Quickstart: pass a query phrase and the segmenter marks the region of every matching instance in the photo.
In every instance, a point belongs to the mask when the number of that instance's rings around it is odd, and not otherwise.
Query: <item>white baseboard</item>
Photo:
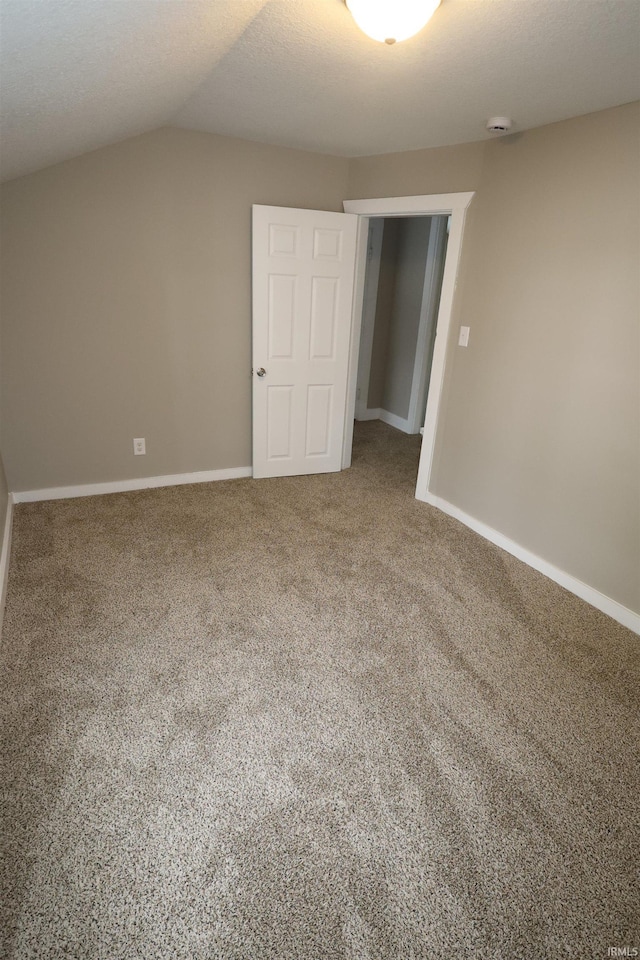
[[[13,517],[13,502],[12,495],[8,494],[7,510],[1,551],[0,556],[0,637],[1,637],[6,598],[11,549],[11,541]]]
[[[425,498],[420,498],[458,520],[485,538],[551,579],[572,593],[576,595],[634,632],[640,634],[640,615],[541,558],[484,523],[472,517],[445,500],[428,492]]]
[[[367,408],[356,406],[355,417],[356,421],[360,421],[381,420],[391,426],[405,433],[410,434],[413,432],[410,428],[409,420],[398,416],[381,408]]]
[[[13,492],[13,502],[20,503],[91,496],[178,485],[182,485],[252,477],[252,467],[235,467],[231,468],[174,475],[168,475],[82,485]]]
[[[383,409],[380,409],[379,414],[379,419],[391,426],[405,433],[410,434],[412,433],[408,419],[400,417]]]
[[[380,419],[381,410],[377,408],[356,407],[355,418],[358,421],[367,421]]]

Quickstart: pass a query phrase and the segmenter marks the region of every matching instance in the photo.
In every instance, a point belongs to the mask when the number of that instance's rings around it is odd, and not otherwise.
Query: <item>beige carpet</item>
[[[231,482],[18,506],[3,643],[3,890],[5,957],[110,960],[268,960],[382,960],[606,958],[609,946],[640,946],[638,922],[638,661],[640,639],[439,512],[413,500],[418,443],[377,422],[358,430],[353,469],[340,475]]]

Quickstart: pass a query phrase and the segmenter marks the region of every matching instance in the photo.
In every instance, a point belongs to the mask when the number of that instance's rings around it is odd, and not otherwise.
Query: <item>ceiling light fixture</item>
[[[346,5],[360,29],[371,38],[377,41],[391,44],[408,39],[424,28],[442,0],[345,0]]]

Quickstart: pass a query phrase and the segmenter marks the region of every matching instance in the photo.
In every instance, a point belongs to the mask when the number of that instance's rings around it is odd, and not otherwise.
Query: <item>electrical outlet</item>
[[[469,340],[470,327],[466,326],[461,326],[460,328],[458,345],[465,347],[468,346]]]
[[[134,455],[146,455],[146,443],[145,438],[134,438],[133,445]]]

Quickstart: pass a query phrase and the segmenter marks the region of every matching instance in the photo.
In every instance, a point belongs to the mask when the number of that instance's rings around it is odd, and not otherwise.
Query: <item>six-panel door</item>
[[[263,206],[253,206],[253,473],[256,478],[337,471],[341,469],[353,292],[357,219],[356,215]]]

